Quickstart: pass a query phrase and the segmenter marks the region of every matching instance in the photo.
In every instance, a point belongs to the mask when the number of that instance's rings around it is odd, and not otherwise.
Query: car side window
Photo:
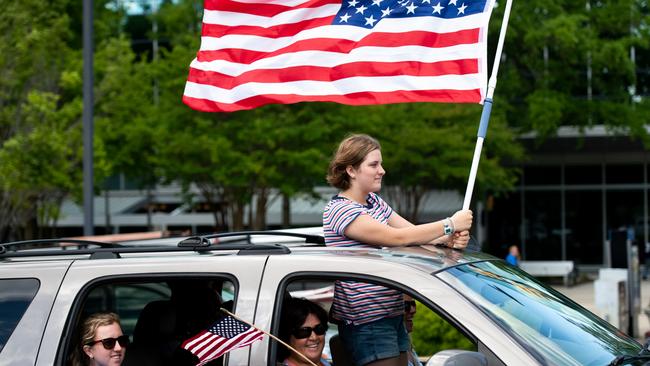
[[[472,341],[459,331],[444,318],[415,299],[415,308],[409,311],[415,310],[412,329],[409,333],[412,341],[413,348],[422,359],[427,359],[431,356],[441,351],[449,349],[457,349],[473,351],[477,351],[477,347]]]
[[[227,278],[215,277],[205,278],[177,277],[152,279],[151,281],[122,278],[108,282],[98,283],[88,290],[80,301],[81,309],[76,319],[66,351],[68,364],[74,364],[77,359],[85,357],[77,351],[82,348],[80,326],[85,318],[98,312],[113,312],[119,316],[122,332],[129,337],[130,343],[126,348],[123,365],[194,365],[199,362],[197,356],[181,347],[185,341],[206,330],[222,316],[220,308],[232,308],[236,292],[235,284]],[[223,365],[222,359],[218,359],[206,365]]]
[[[417,358],[424,364],[432,356],[438,352],[451,349],[460,350],[477,351],[477,345],[460,331],[445,317],[427,306],[416,297],[412,296],[402,289],[396,289],[403,293],[404,301],[404,322],[411,342],[409,357]],[[319,279],[307,278],[303,279],[294,279],[286,284],[285,288],[280,292],[277,300],[279,311],[275,311],[276,317],[280,317],[284,306],[290,298],[306,299],[317,304],[330,313],[334,296],[336,280],[350,280],[349,278]],[[332,322],[331,315],[322,352],[324,359],[334,365],[354,365],[353,361],[348,350],[338,335],[338,326]],[[291,351],[277,342],[272,342],[272,347],[276,347],[275,351],[270,352],[277,362],[282,362]],[[282,335],[282,324],[284,320],[276,319],[273,328],[277,335]],[[390,283],[385,287],[393,287]]]
[[[34,298],[40,286],[40,282],[36,279],[32,278],[24,279],[6,279],[0,280],[0,353],[1,351]]]

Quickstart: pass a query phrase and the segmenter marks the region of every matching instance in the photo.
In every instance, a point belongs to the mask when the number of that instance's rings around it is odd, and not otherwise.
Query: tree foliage
[[[185,188],[198,187],[204,199],[212,203],[216,226],[242,227],[246,213],[257,212],[257,217],[248,217],[253,227],[265,228],[265,208],[274,200],[299,195],[312,195],[314,186],[324,185],[327,162],[339,140],[349,133],[370,133],[383,144],[388,188],[384,193],[403,215],[414,220],[429,189],[464,190],[473,153],[481,107],[476,105],[414,104],[354,107],[325,103],[302,103],[285,106],[272,106],[229,114],[207,114],[190,110],[180,102],[189,65],[199,46],[202,11],[201,0],[163,1],[156,12],[149,10],[135,21],[120,7],[121,1],[95,1],[95,180],[99,190],[106,175],[124,174],[144,188],[163,182],[180,182]],[[521,132],[536,131],[542,138],[552,136],[560,125],[585,127],[600,124],[647,141],[648,103],[645,97],[649,93],[648,8],[646,1],[624,0],[575,2],[564,0],[514,2],[501,64],[491,121],[479,168],[476,197],[487,191],[511,189],[518,172],[511,166],[524,156],[515,136]],[[82,114],[81,4],[70,0],[2,2],[0,21],[0,237],[7,236],[7,228],[17,228],[11,236],[39,236],[32,227],[55,223],[61,197],[81,198]],[[494,48],[504,8],[499,0],[490,25],[490,55]],[[161,50],[154,54],[153,39],[157,40]],[[225,198],[227,207],[219,206]]]
[[[419,356],[430,356],[442,350],[454,349],[475,350],[475,347],[471,341],[446,321],[434,312],[419,303],[418,311],[415,315],[413,321],[413,330],[411,334],[411,338],[415,349]]]
[[[647,99],[649,74],[648,41],[648,5],[645,1],[621,0],[576,2],[560,0],[546,0],[531,2],[514,2],[508,30],[494,108],[506,109],[508,125],[521,131],[535,131],[543,138],[552,136],[558,127],[566,125],[582,127],[601,125],[649,142],[645,126],[649,121],[647,112],[650,105]],[[496,34],[501,21],[492,21],[490,34]],[[501,19],[504,7],[497,7],[493,19]]]

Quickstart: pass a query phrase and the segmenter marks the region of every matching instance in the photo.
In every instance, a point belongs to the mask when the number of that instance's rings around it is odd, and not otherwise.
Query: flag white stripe
[[[289,6],[296,6],[307,2],[311,0],[233,0],[233,1],[241,3],[256,4],[273,4]]]
[[[228,349],[234,343],[241,343],[237,340],[245,339],[250,336],[252,328],[245,332],[237,335],[231,339],[221,338],[223,341],[217,348],[213,347],[205,349],[206,350],[196,355],[200,358],[204,358],[203,357],[206,353],[210,352],[209,356],[204,357],[207,358],[214,357],[214,355],[217,355],[225,349]],[[244,338],[240,337],[244,336]],[[240,347],[245,345],[241,345]]]
[[[319,81],[297,81],[278,83],[247,83],[231,89],[225,89],[209,85],[203,85],[187,81],[184,94],[189,97],[207,99],[222,103],[234,103],[241,100],[258,95],[270,94],[314,96],[323,95],[343,95],[358,92],[387,92],[399,90],[433,90],[437,89],[466,90],[478,89],[483,85],[481,74],[450,75],[423,77],[402,75],[398,76],[353,77],[339,80],[323,82]]]
[[[186,349],[190,350],[195,344],[202,341],[206,337],[210,336],[210,333],[207,332],[202,335],[202,336],[197,338],[190,342],[186,344],[185,349]]]
[[[244,347],[250,344],[255,338],[259,336],[255,330],[251,328],[246,332],[248,333],[244,339],[240,341],[238,346],[236,347],[239,348]],[[209,359],[216,357],[219,353],[223,351],[224,347],[229,346],[232,342],[233,341],[239,337],[239,335],[223,345],[218,349],[214,351],[204,358]]]
[[[466,29],[477,28],[480,24],[484,24],[486,18],[490,18],[484,13],[480,13],[459,18],[447,19],[442,19],[430,17],[415,17],[407,19],[408,22],[401,18],[392,18],[382,19],[373,29],[369,29],[356,26],[342,25],[331,25],[302,30],[299,35],[307,34],[314,38],[326,37],[327,38],[334,38],[339,37],[343,39],[357,40],[371,33],[379,32],[396,33],[402,33],[412,31],[420,31],[424,30],[432,32],[452,32]],[[245,23],[244,25],[252,25],[266,27],[271,25],[252,23]],[[204,20],[204,23],[212,24],[231,25],[221,22],[209,22]],[[205,40],[209,40],[215,37],[202,37],[202,45]],[[279,40],[283,38],[266,38],[270,40]],[[224,36],[220,38],[223,39],[232,36]],[[297,38],[295,37],[284,37],[287,38]]]
[[[354,26],[324,26],[305,30],[294,36],[275,38],[271,38],[253,35],[235,34],[216,37],[205,36],[201,38],[201,51],[208,51],[233,48],[268,52],[277,50],[299,41],[314,39],[339,39],[353,41],[358,41],[373,33],[381,32],[401,34],[413,31],[425,31],[435,33],[447,33],[466,29],[477,23],[461,24],[455,24],[457,19],[452,20],[445,26],[440,26],[441,22],[430,22],[428,18],[421,18],[423,23],[430,23],[430,27],[425,24],[411,24],[401,25],[393,19],[385,19],[381,22],[391,23],[384,27],[380,27],[385,23],[380,23],[374,31]]]
[[[222,337],[217,335],[213,335],[210,340],[210,341],[205,343],[201,345],[201,347],[206,344],[210,344],[210,346],[206,347],[199,352],[195,353],[200,347],[197,347],[197,350],[194,352],[196,356],[200,358],[201,359],[204,355],[212,350],[217,346],[222,347],[223,345],[228,343],[225,338]]]
[[[204,10],[203,22],[210,24],[217,24],[229,26],[251,26],[270,27],[280,25],[296,23],[302,21],[330,16],[337,13],[340,7],[338,4],[329,4],[318,7],[310,8],[301,8],[293,10],[289,10],[278,14],[272,17],[269,17],[244,13],[215,10]]]
[[[210,333],[209,337],[206,338],[202,341],[192,348],[191,352],[196,354],[201,348],[208,344],[210,344],[216,341],[219,341],[220,337],[217,336],[211,333]],[[200,355],[206,352],[206,348],[196,355],[200,357]],[[208,350],[212,347],[207,347]]]
[[[222,60],[218,60],[206,62],[201,62],[194,58],[190,66],[199,70],[219,72],[231,76],[237,76],[247,71],[257,69],[279,69],[298,66],[334,67],[340,65],[356,62],[395,62],[410,61],[430,63],[449,60],[478,59],[483,51],[475,45],[460,45],[456,46],[435,49],[419,46],[411,46],[393,47],[388,50],[384,47],[358,47],[348,54],[322,51],[305,51],[283,54],[258,60],[250,64],[245,64]]]

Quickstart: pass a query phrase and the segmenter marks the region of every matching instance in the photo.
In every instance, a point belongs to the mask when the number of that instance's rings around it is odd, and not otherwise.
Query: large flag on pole
[[[487,78],[487,26],[495,0],[205,0],[201,45],[196,58],[192,61],[182,101],[194,109],[213,112],[250,109],[270,103],[293,103],[305,101],[327,101],[355,105],[413,102],[450,102],[481,103],[486,96]]]

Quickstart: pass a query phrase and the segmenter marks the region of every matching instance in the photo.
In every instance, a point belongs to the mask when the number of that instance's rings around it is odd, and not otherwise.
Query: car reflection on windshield
[[[568,365],[606,365],[617,356],[627,354],[637,354],[642,349],[641,345],[606,322],[581,307],[557,291],[545,285],[518,269],[497,261],[487,261],[454,267],[445,272],[453,276],[441,275],[442,278],[479,307],[498,324],[507,331],[525,348],[542,363]]]

